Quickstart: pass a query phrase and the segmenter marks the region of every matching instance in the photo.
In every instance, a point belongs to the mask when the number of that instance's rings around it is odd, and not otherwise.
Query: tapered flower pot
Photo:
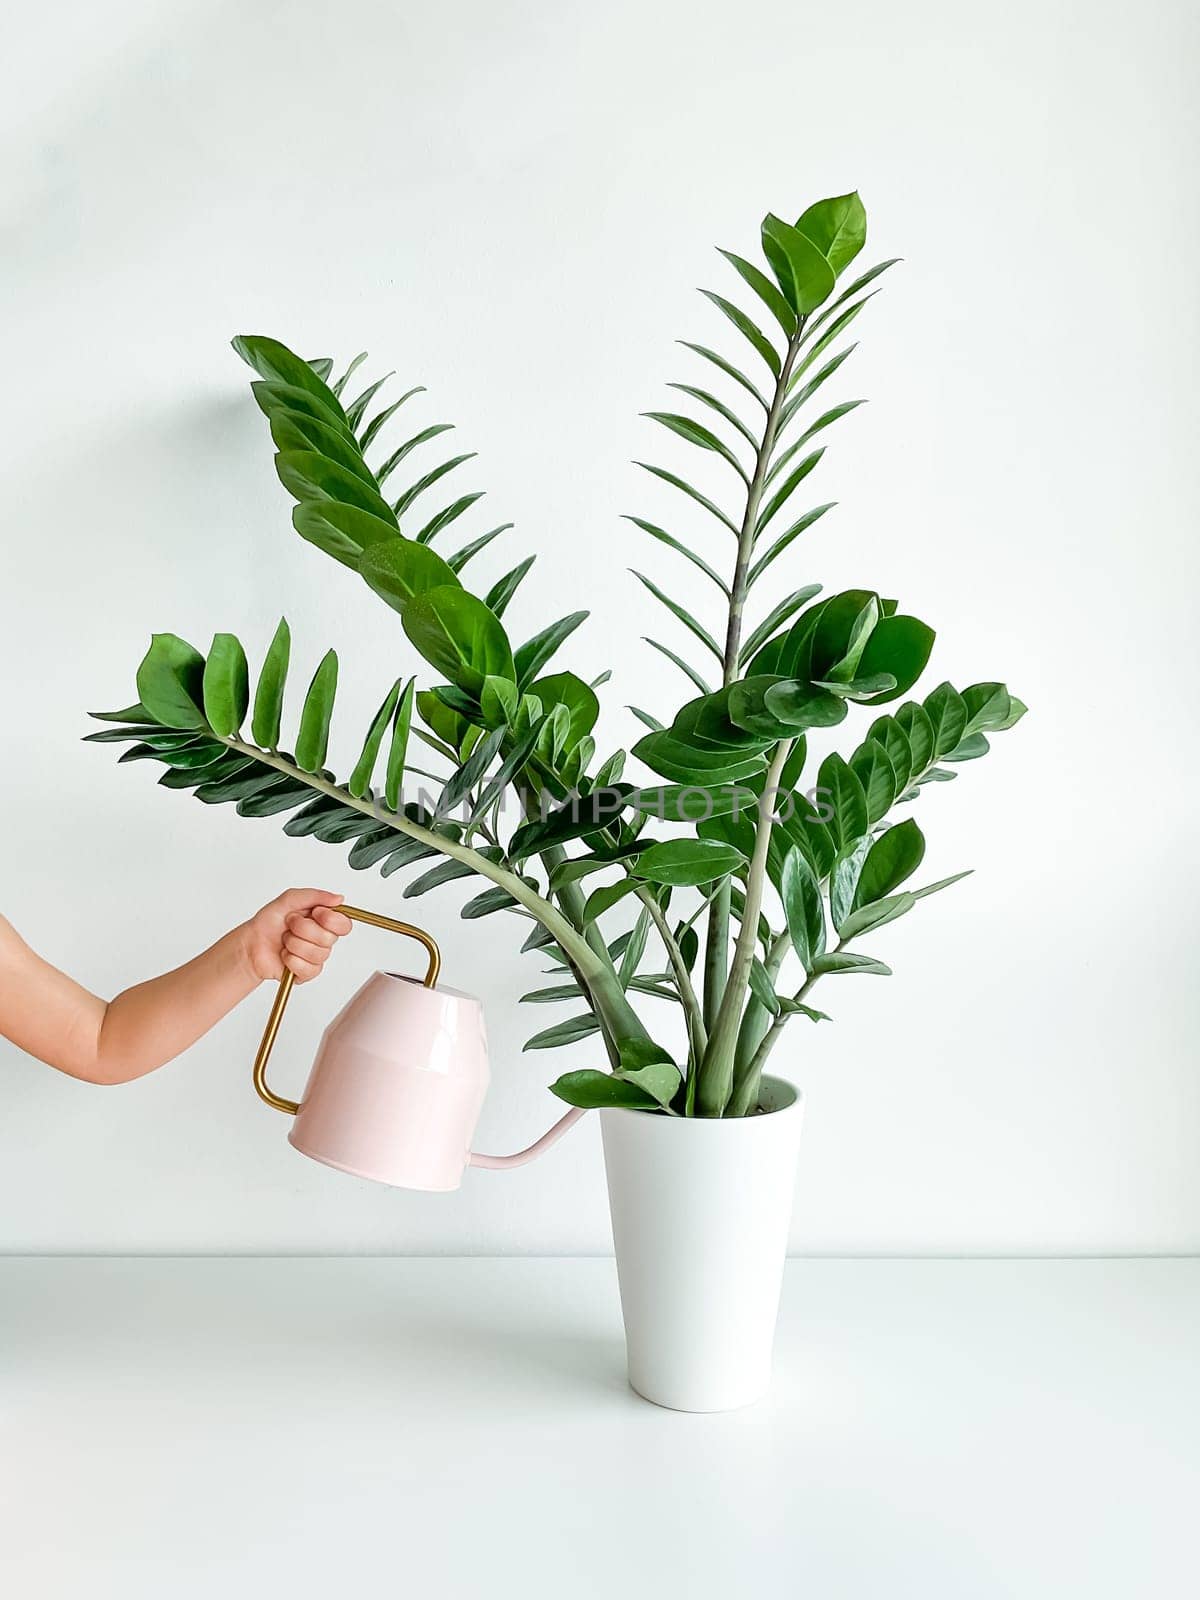
[[[646,1399],[672,1409],[699,1412],[731,1410],[758,1401],[769,1387],[773,1343],[792,1209],[802,1105],[798,1091],[783,1079],[764,1078],[761,1113],[752,1117],[715,1120],[673,1117],[613,1108],[600,1112],[631,1387]]]

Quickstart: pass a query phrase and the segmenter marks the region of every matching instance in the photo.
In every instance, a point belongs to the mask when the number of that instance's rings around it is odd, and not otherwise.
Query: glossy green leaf
[[[685,839],[653,845],[638,857],[635,869],[639,877],[651,882],[679,886],[694,886],[708,883],[737,871],[745,865],[745,858],[740,850],[720,841],[707,839]]]
[[[749,661],[769,638],[804,605],[820,592],[821,584],[810,584],[788,595],[776,605],[746,639],[739,652],[739,662]]]
[[[723,652],[712,636],[684,607],[667,595],[645,575],[635,570],[633,574],[661,604],[669,610],[718,661],[723,660]]]
[[[306,413],[279,408],[270,417],[270,429],[273,441],[280,452],[314,451],[335,462],[357,476],[370,488],[374,488],[375,480],[353,441],[341,430],[333,426],[331,418],[319,419]]]
[[[811,972],[815,960],[824,952],[826,939],[824,909],[819,881],[813,867],[799,848],[793,846],[784,857],[780,890],[786,918],[789,938],[794,950],[806,972]]]
[[[935,740],[933,725],[923,706],[915,702],[907,702],[896,710],[894,716],[897,726],[902,730],[911,753],[911,769],[913,773],[921,773],[933,760]]]
[[[866,956],[849,952],[830,952],[818,958],[814,965],[814,976],[831,974],[854,973],[880,975],[891,975],[891,968],[882,962]]]
[[[626,514],[625,518],[653,538],[678,552],[701,571],[728,597],[730,588],[719,575],[705,560],[675,537],[657,525],[635,516]]]
[[[797,221],[796,228],[810,240],[827,260],[835,275],[839,276],[862,249],[866,239],[866,214],[858,194],[854,193],[822,200],[808,208]]]
[[[531,555],[502,577],[489,591],[485,598],[485,604],[497,618],[501,618],[520,584],[537,558]]]
[[[416,680],[412,677],[398,700],[393,721],[385,781],[385,803],[393,812],[398,809],[403,781],[410,732]]]
[[[240,642],[233,634],[219,633],[214,636],[203,671],[202,688],[205,718],[216,734],[226,737],[236,734],[245,718],[249,702],[249,679],[247,658]]]
[[[789,527],[784,533],[778,536],[764,554],[750,567],[748,575],[748,585],[753,586],[767,569],[790,545],[798,537],[829,511],[836,503],[831,502],[819,506],[806,513]],[[814,593],[819,591],[820,585],[814,587]]]
[[[643,416],[658,423],[693,445],[718,455],[730,465],[744,483],[748,483],[748,477],[733,451],[711,430],[690,418],[679,414],[662,412],[645,412]]]
[[[833,814],[830,830],[839,849],[845,850],[867,833],[868,825],[866,798],[861,781],[841,756],[834,751],[822,762],[818,775],[818,789],[828,795]]]
[[[797,321],[796,314],[776,286],[760,269],[737,254],[718,248],[720,253],[733,267],[764,303],[779,324],[785,338],[790,339],[796,331]]]
[[[658,1103],[648,1092],[635,1084],[595,1069],[583,1069],[564,1074],[550,1085],[551,1092],[570,1105],[586,1109],[617,1107],[646,1111],[658,1109]],[[590,1029],[565,1033],[548,1041],[552,1045],[572,1042],[598,1030],[598,1024],[594,1023]],[[525,1049],[547,1047],[530,1040]],[[588,1019],[580,1018],[575,1021],[581,1025]],[[561,1030],[547,1030],[552,1035]],[[537,1035],[539,1042],[546,1035]]]
[[[965,704],[958,692],[947,682],[938,686],[925,698],[924,707],[933,729],[935,758],[941,759],[958,744],[965,730],[967,715]]]
[[[398,530],[394,519],[381,517],[356,505],[343,504],[328,498],[303,501],[293,509],[292,520],[297,531],[305,540],[357,571],[364,552],[380,543],[388,543],[398,539]]]
[[[425,392],[424,385],[418,385],[411,388],[376,414],[362,431],[359,441],[361,450],[365,452],[372,444],[382,429],[391,418],[406,402],[417,394]]]
[[[762,962],[756,956],[752,961],[749,976],[749,987],[754,997],[771,1016],[779,1016],[781,1009],[780,997],[776,994],[770,976]]]
[[[577,611],[555,622],[522,645],[515,653],[515,675],[519,687],[524,688],[536,677],[566,639],[590,614],[586,611]]]
[[[186,641],[169,632],[152,635],[151,644],[137,671],[136,683],[140,701],[156,721],[175,729],[202,728],[206,722],[203,707],[204,658]]]
[[[719,398],[708,391],[692,385],[675,382],[670,382],[668,387],[685,394],[719,415],[744,439],[753,451],[757,453],[759,441],[754,434],[738,415]]]
[[[340,424],[346,423],[346,416],[337,398],[307,362],[276,340],[259,335],[239,335],[232,340],[232,347],[260,377],[269,383],[279,383],[301,390]]]
[[[284,486],[297,500],[306,501],[325,499],[355,506],[386,522],[396,525],[395,515],[380,495],[353,472],[315,451],[280,451],[275,458],[277,474]]]
[[[827,299],[836,286],[834,269],[821,251],[802,232],[769,213],[762,223],[761,237],[763,249],[789,306],[800,315],[810,314]]]
[[[778,351],[771,341],[754,322],[738,306],[713,291],[701,290],[702,294],[721,311],[750,344],[768,367],[774,377],[779,378],[782,362]]]
[[[290,631],[286,619],[281,618],[261,669],[256,690],[252,720],[252,734],[255,744],[265,749],[275,750],[279,743],[283,702],[290,659]]]
[[[858,909],[890,895],[917,870],[925,854],[925,840],[916,822],[910,819],[889,828],[875,840],[865,859],[854,896],[853,908]]]
[[[875,930],[908,913],[916,903],[915,897],[908,893],[900,893],[876,900],[852,912],[840,926],[839,933],[844,940],[849,940]]]
[[[765,414],[769,409],[768,402],[753,382],[718,353],[707,347],[680,339],[679,343],[715,366],[752,396],[759,404]]]
[[[412,600],[433,590],[447,587],[461,589],[461,583],[443,558],[426,545],[393,534],[393,538],[374,544],[363,552],[358,569],[369,587],[402,616]]]
[[[355,798],[364,799],[370,791],[374,771],[383,739],[391,724],[399,698],[402,680],[397,679],[376,714],[371,724],[359,758],[347,785],[349,791]]]
[[[381,486],[404,459],[413,451],[425,443],[447,431],[452,431],[454,424],[440,423],[427,426],[398,446],[374,472],[375,481]]]
[[[624,879],[614,884],[601,886],[590,894],[583,908],[583,926],[589,926],[617,903],[636,890],[637,884],[633,879]]]
[[[436,536],[460,517],[483,496],[482,490],[461,496],[436,514],[416,533],[417,542],[424,544],[431,543]],[[484,535],[482,541],[476,540],[468,547],[468,552],[482,548],[494,538],[514,525],[510,522],[498,526]],[[458,567],[465,563],[462,551],[452,561],[452,565],[456,560]]]
[[[476,452],[466,452],[449,459],[426,473],[393,502],[393,509],[397,517],[403,516],[421,495],[426,492],[444,477],[469,460],[474,459]]]
[[[757,520],[755,527],[755,541],[759,538],[777,513],[804,480],[814,469],[824,454],[824,448],[818,448],[803,459],[787,476],[782,484],[768,499]]]
[[[891,674],[896,680],[895,687],[871,697],[864,703],[874,705],[894,700],[911,688],[924,670],[929,658],[935,637],[934,631],[917,618],[896,614],[881,619],[872,631],[857,668],[864,677],[878,672]]]
[[[509,855],[513,861],[522,861],[531,855],[608,827],[617,821],[625,806],[629,785],[616,785],[607,789],[594,789],[586,794],[575,795],[563,805],[546,816],[526,823],[516,830],[509,844]]]
[[[815,689],[812,685],[785,678],[766,691],[764,697],[765,709],[793,731],[836,726],[847,714],[845,701],[826,690]]]
[[[403,608],[402,623],[405,633],[424,659],[453,683],[477,697],[487,675],[514,678],[515,670],[511,649],[501,624],[478,598],[459,587],[446,585],[417,595]]]
[[[329,650],[318,667],[306,696],[302,711],[296,746],[296,760],[301,770],[313,773],[320,771],[324,764],[337,685],[338,663],[335,651]]]
[[[872,825],[884,816],[897,798],[899,789],[896,771],[884,745],[870,738],[851,758],[850,766],[862,784],[865,797],[868,823]]]
[[[634,464],[683,493],[707,511],[732,533],[737,536],[740,531],[735,523],[713,502],[694,487],[671,472],[657,466],[639,461]]]

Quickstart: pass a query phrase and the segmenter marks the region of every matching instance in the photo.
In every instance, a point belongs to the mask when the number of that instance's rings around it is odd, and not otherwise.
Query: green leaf
[[[760,269],[736,254],[718,247],[719,252],[734,268],[765,304],[780,326],[786,338],[790,339],[796,330],[797,318],[791,307],[775,285]]]
[[[751,345],[768,367],[774,377],[779,378],[782,364],[780,356],[776,348],[758,326],[736,305],[714,292],[701,289],[700,293],[719,309]]]
[[[764,708],[790,729],[804,729],[837,726],[847,715],[846,701],[826,690],[816,690],[811,685],[784,678],[764,693]]]
[[[523,689],[529,685],[565,640],[590,614],[586,611],[578,611],[560,619],[530,639],[517,650],[514,657],[516,682]]]
[[[411,507],[417,498],[448,474],[466,462],[475,458],[476,452],[465,452],[442,463],[425,474],[419,479],[394,502],[392,509],[397,517],[403,516]]]
[[[864,247],[866,235],[866,214],[857,192],[822,200],[809,207],[797,221],[796,228],[811,241],[827,260],[835,275],[839,276]]]
[[[831,502],[817,507],[806,513],[777,538],[762,557],[757,560],[750,568],[747,581],[749,586],[753,585],[763,573],[790,545],[795,539],[829,511],[836,503]],[[820,585],[813,591],[818,593]]]
[[[840,926],[839,933],[844,940],[849,940],[885,925],[905,914],[916,904],[915,897],[908,893],[901,893],[877,900],[851,913]]]
[[[564,1074],[550,1086],[551,1092],[570,1105],[586,1109],[620,1107],[634,1110],[655,1111],[659,1109],[657,1101],[645,1090],[633,1083],[595,1069],[582,1069]],[[571,1037],[581,1038],[587,1035],[583,1032],[577,1032]],[[544,1047],[530,1042],[525,1048]],[[570,1038],[552,1043],[571,1042]],[[598,1031],[598,1025],[594,1025],[590,1032]]]
[[[809,600],[820,592],[821,584],[810,584],[792,593],[778,603],[754,630],[739,650],[739,662],[751,660],[759,648],[770,638],[773,633]]]
[[[934,730],[930,719],[923,706],[915,702],[907,702],[895,712],[895,722],[902,731],[911,753],[911,772],[920,773],[932,761],[934,749]]]
[[[879,961],[863,955],[847,952],[838,953],[834,952],[818,957],[814,964],[813,976],[846,973],[859,973],[881,975],[891,975],[891,968]]]
[[[483,491],[471,493],[460,497],[437,513],[420,529],[416,536],[417,542],[424,544],[431,543],[438,533],[458,519],[462,514],[483,497]],[[468,546],[466,555],[461,551],[449,562],[457,571],[474,551],[489,543],[492,539],[513,526],[510,522],[498,526],[483,536],[482,541],[476,540],[472,546]]]
[[[818,790],[827,794],[834,813],[830,830],[839,849],[844,850],[851,846],[867,832],[868,826],[866,798],[861,781],[841,756],[833,751],[821,764],[818,774]]]
[[[733,451],[711,430],[690,418],[679,414],[660,412],[647,412],[642,414],[646,419],[653,420],[697,447],[718,455],[730,465],[744,483],[748,483],[748,477]]]
[[[155,721],[176,729],[201,728],[206,725],[203,704],[204,659],[191,645],[173,633],[153,634],[151,644],[138,669],[136,683],[140,701]]]
[[[836,929],[840,932],[846,919],[852,913],[854,896],[863,863],[873,841],[870,835],[865,835],[851,846],[838,852],[829,874],[829,897],[831,918]]]
[[[774,492],[759,515],[755,527],[755,541],[759,538],[779,510],[791,496],[802,481],[807,477],[820,461],[824,453],[824,448],[819,448],[806,456],[800,464],[791,471],[779,489]]]
[[[218,633],[214,637],[203,671],[202,688],[205,717],[214,732],[224,737],[235,735],[246,717],[249,700],[249,679],[247,659],[240,641],[232,634]]]
[[[385,801],[388,808],[394,811],[398,809],[410,732],[416,679],[410,679],[397,704],[394,717],[385,781]]]
[[[636,890],[637,884],[634,880],[626,878],[614,884],[602,886],[591,893],[584,906],[582,920],[584,927],[589,926],[621,900]]]
[[[474,868],[467,863],[454,859],[446,859],[405,886],[403,893],[405,898],[416,897],[442,885],[460,878],[474,875]],[[522,999],[530,998],[524,995]]]
[[[326,654],[315,673],[303,706],[296,748],[297,765],[304,771],[312,773],[319,772],[324,765],[327,749],[329,728],[336,694],[338,663],[336,653],[331,649]]]
[[[772,1016],[779,1016],[781,1009],[781,1001],[774,989],[770,976],[762,962],[756,956],[752,961],[749,977],[749,986],[752,993],[762,1007]]]
[[[447,563],[455,573],[460,572],[471,559],[503,532],[505,528],[495,528],[475,538],[455,552],[447,559]]]
[[[960,762],[980,758],[988,752],[990,746],[986,736],[980,733],[972,733],[960,740],[953,750],[946,753],[942,759],[948,762]]]
[[[895,801],[900,791],[896,771],[884,745],[875,739],[868,739],[851,758],[850,765],[862,784],[866,801],[868,823],[872,825],[883,817]]]
[[[501,618],[521,582],[530,569],[536,558],[531,555],[502,577],[489,591],[485,599],[485,604],[497,618]]]
[[[757,401],[765,414],[770,409],[767,401],[754,383],[718,353],[705,346],[679,339],[678,343],[712,364],[739,385]]]
[[[358,477],[370,488],[374,488],[375,481],[356,444],[327,417],[323,419],[301,412],[278,407],[269,417],[271,436],[279,452],[314,451],[334,461]]]
[[[758,798],[751,789],[735,785],[669,784],[636,790],[627,797],[628,806],[648,816],[654,816],[663,821],[684,822],[704,821],[714,816],[729,814],[736,810],[754,808]]]
[[[701,694],[708,694],[712,692],[712,687],[688,662],[660,642],[648,636],[643,636],[643,640],[678,667]]]
[[[928,661],[935,637],[934,631],[917,618],[897,614],[881,618],[871,633],[857,669],[864,676],[880,673],[889,673],[896,679],[895,686],[866,700],[865,704],[874,705],[894,700],[911,688],[923,671]]]
[[[935,759],[940,759],[956,747],[964,733],[967,719],[966,707],[961,695],[946,681],[932,691],[925,699],[924,706],[933,730]]]
[[[824,911],[819,881],[811,865],[799,848],[791,847],[784,858],[781,882],[781,892],[790,941],[805,971],[811,973],[815,960],[824,953],[826,939]]]
[[[637,858],[635,870],[638,876],[648,881],[675,886],[697,886],[734,874],[745,865],[746,858],[740,850],[721,841],[705,839],[685,839],[652,845]]]
[[[657,525],[638,517],[626,514],[624,519],[629,521],[653,538],[678,552],[701,571],[728,597],[730,591],[728,586],[715,570],[695,552],[680,541]]]
[[[301,390],[340,424],[345,424],[346,416],[337,398],[307,362],[276,340],[264,336],[240,335],[231,340],[233,348],[251,368],[269,383],[279,383]]]
[[[381,486],[395,469],[414,449],[445,432],[453,429],[454,424],[441,423],[428,426],[402,443],[374,472],[375,481]]]
[[[255,744],[266,750],[277,749],[283,710],[283,689],[288,681],[288,663],[291,657],[291,631],[285,618],[281,618],[258,676],[258,687],[254,692],[254,715],[251,726]]]
[[[396,518],[391,509],[378,493],[353,472],[315,451],[288,450],[279,452],[275,458],[277,474],[286,489],[299,501],[327,500],[355,506],[396,527]]]
[[[403,630],[422,656],[456,686],[477,697],[488,675],[513,679],[515,670],[511,649],[501,624],[479,599],[458,586],[445,585],[416,596],[405,607],[402,617]]]
[[[669,1106],[680,1088],[681,1075],[677,1066],[666,1057],[648,1060],[642,1065],[624,1065],[628,1053],[637,1060],[637,1051],[644,1041],[633,1040],[622,1043],[620,1051],[621,1066],[613,1075],[619,1082],[630,1085],[647,1094],[659,1105],[665,1108]],[[646,1053],[657,1051],[659,1047],[646,1040]]]
[[[356,505],[343,504],[329,499],[307,500],[294,507],[292,515],[293,525],[301,537],[357,571],[364,553],[378,545],[396,541],[399,537],[395,519],[382,517]]]
[[[965,735],[1004,727],[1011,710],[1011,699],[1005,686],[998,683],[980,683],[962,690],[962,698],[967,714],[967,720],[964,730]]]
[[[821,251],[803,233],[769,213],[762,223],[762,246],[787,302],[798,315],[808,315],[827,299],[836,286],[834,269]]]
[[[917,870],[925,854],[925,840],[917,823],[910,819],[887,829],[877,838],[867,854],[852,902],[855,910],[887,897]]]
[[[347,786],[349,791],[355,798],[362,799],[369,793],[376,763],[383,739],[392,721],[400,693],[402,679],[397,679],[373,719],[359,758]]]
[[[633,574],[649,591],[662,604],[686,627],[701,644],[715,656],[718,661],[723,660],[723,652],[711,635],[685,608],[668,596],[643,574],[634,570]]]
[[[434,589],[447,587],[461,589],[460,582],[446,562],[430,548],[413,540],[393,535],[390,539],[373,545],[362,554],[359,569],[368,586],[401,615],[413,599]]]
[[[389,372],[366,387],[346,409],[346,419],[352,429],[357,430],[362,422],[370,403],[386,382],[393,376],[395,372]]]
[[[747,443],[756,454],[760,442],[742,420],[722,401],[710,392],[692,385],[675,382],[670,382],[667,386],[687,395],[710,409],[723,418]]]
[[[552,847],[603,829],[615,822],[625,807],[629,785],[617,785],[606,789],[594,789],[586,794],[575,795],[564,805],[546,816],[529,822],[516,830],[509,844],[510,859],[518,862]]]

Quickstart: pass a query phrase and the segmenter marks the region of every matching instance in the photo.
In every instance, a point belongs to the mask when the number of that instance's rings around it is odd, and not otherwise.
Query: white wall
[[[569,649],[578,671],[615,667],[608,737],[633,739],[626,699],[668,709],[683,683],[638,640],[660,621],[625,570],[632,562],[688,586],[617,514],[662,504],[627,463],[665,445],[637,415],[698,369],[674,338],[728,339],[692,287],[733,282],[711,246],[751,249],[761,215],[859,185],[871,212],[869,254],[906,257],[859,325],[863,342],[838,393],[873,402],[835,432],[814,493],[842,504],[790,557],[789,574],[892,592],[940,628],[935,681],[1005,677],[1033,711],[988,760],[920,801],[934,874],[974,864],[976,876],[876,940],[897,977],[827,985],[836,1024],[797,1033],[786,1060],[810,1098],[794,1246],[805,1251],[1188,1251],[1200,1247],[1200,1081],[1194,1057],[1197,870],[1194,834],[1195,207],[1195,10],[1184,4],[1021,0],[997,9],[946,2],[535,4],[163,4],[44,6],[20,19],[0,111],[13,167],[5,176],[4,680],[3,909],[38,948],[104,993],[177,960],[287,884],[315,880],[395,910],[400,886],[350,874],[342,853],[154,788],[154,772],[79,743],[86,707],[124,704],[149,630],[236,630],[259,650],[286,611],[302,672],[332,643],[343,657],[342,767],[384,684],[413,660],[394,618],[361,585],[296,539],[231,334],[257,330],[343,357],[366,344],[482,452],[471,479],[518,529],[475,569],[494,577],[530,548],[540,560],[511,616],[526,631],[582,601],[596,616]],[[538,1165],[511,1175],[476,1173],[448,1199],[358,1184],[300,1159],[250,1090],[248,1064],[269,997],[263,992],[173,1068],[117,1092],[85,1089],[0,1046],[0,1247],[20,1251],[599,1251],[609,1245],[597,1129],[588,1125]],[[486,997],[496,1077],[480,1137],[492,1149],[527,1141],[555,1111],[543,1084],[589,1052],[520,1056],[520,1040],[551,1017],[513,1003],[539,976],[505,919],[462,924],[453,892],[418,903],[444,945],[449,979]],[[298,1084],[305,1044],[374,963],[391,959],[385,937],[360,933],[295,1007],[280,1054]]]

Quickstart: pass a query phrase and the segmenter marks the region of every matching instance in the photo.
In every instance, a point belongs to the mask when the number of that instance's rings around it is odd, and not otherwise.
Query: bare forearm
[[[84,1070],[74,1073],[95,1083],[116,1084],[140,1077],[171,1060],[192,1045],[257,987],[261,980],[253,970],[249,957],[244,927],[238,927],[185,965],[119,993],[106,1007],[97,1032],[92,1058],[80,1062]]]

